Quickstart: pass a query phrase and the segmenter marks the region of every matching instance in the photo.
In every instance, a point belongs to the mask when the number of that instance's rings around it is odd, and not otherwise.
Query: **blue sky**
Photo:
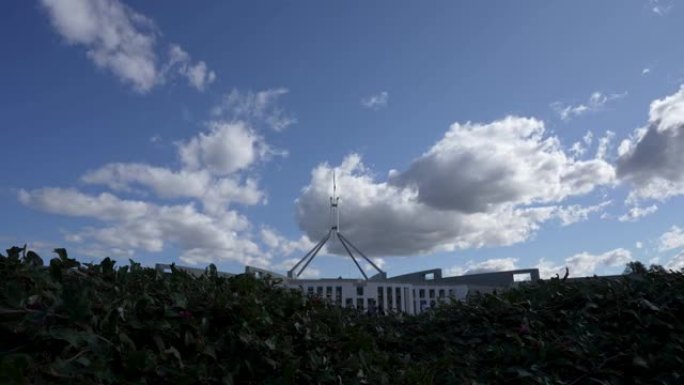
[[[657,262],[673,269],[684,267],[684,229],[680,214],[684,206],[684,53],[678,37],[684,35],[683,4],[676,1],[528,2],[321,2],[313,1],[231,2],[38,0],[3,2],[0,6],[0,46],[6,54],[0,73],[0,139],[3,145],[0,240],[7,246],[24,243],[47,254],[53,247],[66,247],[83,261],[110,255],[124,262],[130,257],[144,263],[217,264],[222,270],[239,271],[247,263],[284,271],[326,232],[332,169],[338,176],[343,234],[393,274],[440,266],[451,274],[537,266],[546,277],[568,265],[573,275],[620,273],[627,261]],[[352,261],[334,256],[341,249],[333,244],[308,270],[312,276],[358,276]]]

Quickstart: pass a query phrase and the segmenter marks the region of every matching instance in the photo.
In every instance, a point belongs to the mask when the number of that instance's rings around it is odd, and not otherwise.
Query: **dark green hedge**
[[[115,269],[113,260],[81,265],[60,248],[46,269],[36,253],[13,247],[0,260],[0,383],[48,384],[364,384],[684,384],[680,374],[684,371],[684,278],[681,273],[668,273],[656,268],[614,280],[594,279],[572,282],[555,279],[531,284],[496,295],[487,295],[446,306],[419,316],[369,316],[345,309],[277,287],[275,282],[243,276],[222,279],[211,266],[205,276],[196,279],[176,270],[166,275],[134,263]]]

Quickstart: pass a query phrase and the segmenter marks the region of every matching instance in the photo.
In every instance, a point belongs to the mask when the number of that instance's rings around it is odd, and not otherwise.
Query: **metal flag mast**
[[[383,276],[387,274],[374,263],[362,252],[345,237],[340,233],[339,216],[339,197],[336,192],[336,185],[335,170],[333,170],[333,194],[330,198],[330,219],[331,227],[327,234],[300,260],[293,267],[287,274],[288,278],[298,278],[304,271],[326,243],[332,236],[338,239],[361,273],[366,280],[369,278],[359,264],[352,251],[353,250],[361,257],[365,260]],[[301,269],[297,270],[303,262]]]

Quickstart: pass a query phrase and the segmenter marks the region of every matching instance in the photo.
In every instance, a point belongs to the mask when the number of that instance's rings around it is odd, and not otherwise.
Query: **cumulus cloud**
[[[666,251],[678,248],[684,247],[684,229],[682,229],[677,226],[671,226],[670,230],[661,235],[659,239],[659,251]]]
[[[286,95],[289,91],[284,88],[262,90],[258,92],[248,91],[244,92],[234,89],[223,97],[222,102],[213,108],[212,112],[214,116],[220,117],[230,120],[243,120],[258,123],[263,123],[275,131],[280,131],[297,122],[296,118],[286,112],[278,103],[281,96]]]
[[[74,189],[45,188],[30,191],[19,189],[18,198],[22,204],[51,213],[73,216],[89,217],[105,221],[133,221],[144,215],[148,207],[146,203],[141,201],[122,201],[110,193],[102,193],[96,196],[91,196],[82,194]]]
[[[138,249],[153,252],[160,252],[168,242],[183,250],[179,260],[191,264],[215,262],[223,260],[230,260],[252,264],[265,265],[269,262],[263,258],[258,245],[242,232],[250,227],[249,221],[243,216],[231,211],[215,217],[198,212],[192,204],[166,206],[146,202],[125,200],[106,193],[95,196],[82,193],[69,189],[51,188],[20,192],[20,201],[30,207],[55,214],[92,218],[106,221],[106,226],[99,228],[86,228],[78,232],[69,234],[66,239],[73,242],[91,242],[130,253]]]
[[[628,212],[617,218],[621,222],[634,222],[643,217],[650,215],[654,213],[658,210],[658,205],[652,205],[651,206],[645,207],[635,206],[629,209]]]
[[[473,123],[453,124],[445,136],[427,152],[413,162],[406,172],[393,174],[390,179],[393,184],[414,189],[420,201],[432,207],[469,213],[489,211],[493,207],[503,203],[526,204],[558,202],[571,195],[590,193],[597,185],[612,183],[614,176],[613,166],[600,159],[580,161],[571,158],[564,152],[557,137],[546,136],[543,122],[530,118],[508,117],[501,120],[486,124]]]
[[[620,93],[605,94],[601,92],[597,91],[592,93],[586,102],[577,105],[567,104],[560,102],[555,102],[551,104],[551,108],[557,113],[562,120],[566,121],[571,119],[588,113],[602,110],[609,102],[623,98],[628,94],[626,92]]]
[[[445,276],[455,276],[502,271],[514,270],[518,268],[517,264],[518,260],[517,258],[498,258],[496,259],[490,259],[479,262],[470,261],[465,264],[465,266],[457,265],[445,270]]]
[[[634,131],[628,139],[623,140],[618,149],[617,172],[620,179],[631,185],[632,189],[628,198],[628,202],[635,202],[641,199],[652,199],[663,200],[676,195],[684,194],[684,86],[679,91],[662,99],[657,99],[651,103],[647,127],[640,128]]]
[[[179,170],[139,163],[111,163],[87,172],[81,179],[85,183],[103,185],[117,192],[129,192],[133,193],[150,190],[159,198],[164,199],[186,198],[200,201],[205,212],[220,213],[229,205],[234,203],[253,205],[266,201],[265,193],[260,190],[257,180],[246,173],[251,167],[259,162],[268,160],[274,152],[261,136],[248,126],[242,122],[230,123],[215,121],[208,124],[207,130],[186,141],[178,143],[178,155],[183,166]]]
[[[557,204],[567,197],[589,193],[598,185],[612,183],[614,172],[609,164],[599,158],[579,162],[564,153],[557,138],[545,136],[542,123],[533,119],[510,117],[488,124],[454,124],[444,137],[427,152],[416,160],[403,172],[391,171],[386,181],[379,181],[356,154],[349,155],[336,170],[339,190],[342,196],[340,207],[341,231],[368,255],[408,255],[489,246],[508,245],[528,240],[544,222],[558,217],[566,223],[581,219],[601,208],[562,207]],[[296,201],[298,224],[311,239],[320,239],[328,229],[327,208],[333,169],[329,164],[321,164],[312,171],[312,180]],[[329,251],[338,253],[343,251],[334,243]]]
[[[84,183],[105,185],[116,191],[135,192],[137,187],[151,190],[160,198],[164,199],[187,198],[193,198],[201,201],[205,211],[218,212],[231,203],[237,203],[252,205],[262,202],[265,198],[264,192],[260,190],[257,181],[251,177],[243,178],[237,176],[217,177],[205,169],[195,170],[180,170],[176,171],[166,168],[134,163],[112,163],[88,172],[81,179]]]
[[[567,266],[571,277],[581,277],[595,275],[597,268],[618,267],[623,266],[632,260],[632,256],[630,251],[623,248],[617,248],[601,254],[593,254],[584,252],[565,258],[563,263],[557,264],[541,259],[536,267],[539,269],[541,278],[550,278],[558,274],[562,277]]]
[[[136,251],[161,252],[171,245],[180,251],[179,260],[188,264],[199,264],[233,261],[265,267],[275,258],[281,258],[312,245],[305,236],[297,241],[290,241],[275,233],[264,230],[256,234],[249,220],[233,208],[234,204],[254,205],[265,201],[265,194],[261,191],[255,178],[251,176],[250,169],[255,163],[267,160],[271,153],[265,140],[244,123],[227,123],[216,121],[209,124],[207,130],[186,141],[178,143],[178,156],[181,161],[181,168],[176,170],[142,163],[111,163],[87,172],[81,179],[85,183],[105,186],[116,193],[138,196],[145,200],[124,199],[109,192],[92,195],[73,189],[51,188],[19,191],[18,198],[21,203],[34,209],[60,215],[89,218],[101,221],[101,227],[91,226],[67,233],[66,240],[77,244],[81,250],[107,251],[107,255],[133,255]],[[161,200],[173,200],[169,205],[150,200],[149,191]],[[202,205],[200,210],[196,205],[199,201]]]
[[[218,121],[209,124],[209,132],[200,134],[187,142],[180,144],[179,149],[180,158],[185,168],[189,170],[205,169],[216,175],[227,175],[247,168],[260,159],[267,158],[274,153],[259,134],[244,123],[240,122],[229,123]]]
[[[380,92],[380,93],[368,96],[361,99],[361,105],[366,108],[374,110],[378,110],[382,108],[387,107],[389,99],[389,94],[385,91]]]
[[[190,56],[177,45],[171,45],[171,55],[168,63],[160,67],[156,50],[157,40],[161,35],[153,21],[117,0],[41,0],[41,4],[56,31],[70,44],[85,47],[87,56],[96,66],[110,71],[135,90],[142,93],[149,91],[156,85],[164,82],[166,72],[165,68],[178,68],[178,72],[185,76],[194,87],[202,89],[215,79],[215,74],[201,61],[195,64],[191,63]]]

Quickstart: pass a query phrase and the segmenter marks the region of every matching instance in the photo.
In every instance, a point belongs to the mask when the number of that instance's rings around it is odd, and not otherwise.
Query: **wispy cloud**
[[[563,275],[566,266],[569,270],[570,277],[576,277],[589,276],[597,273],[597,269],[623,266],[632,260],[632,256],[630,251],[623,248],[618,248],[606,252],[602,254],[592,254],[588,252],[584,252],[565,258],[563,262],[559,264],[555,264],[545,260],[541,259],[536,267],[540,270],[540,274],[542,278],[548,278],[552,277],[556,274]]]
[[[361,105],[366,108],[374,110],[378,110],[382,108],[387,107],[389,99],[389,94],[385,91],[380,92],[380,93],[368,96],[361,99]]]
[[[643,217],[647,216],[654,213],[658,210],[658,206],[656,204],[647,207],[643,207],[635,206],[629,209],[629,211],[618,218],[619,222],[634,222],[638,220]]]
[[[274,89],[268,89],[256,92],[250,91],[242,92],[236,89],[234,89],[223,97],[222,102],[213,108],[212,113],[216,118],[220,116],[225,119],[236,120],[245,120],[264,124],[276,131],[281,131],[293,124],[297,123],[297,119],[279,106],[279,98],[289,93],[289,90],[285,88],[276,88]]]
[[[446,269],[445,274],[448,276],[455,276],[493,272],[501,271],[514,270],[518,268],[517,264],[518,260],[517,258],[495,258],[477,262],[471,261],[467,262],[465,266],[459,265]]]
[[[671,0],[649,0],[649,6],[652,12],[660,16],[664,16],[668,14],[673,9],[673,4]]]
[[[561,102],[555,102],[551,104],[551,108],[560,116],[561,120],[567,121],[571,119],[585,114],[589,112],[601,111],[609,102],[623,98],[627,96],[627,92],[607,94],[597,91],[592,93],[585,103],[574,105]]]
[[[162,35],[153,20],[139,13],[117,0],[74,0],[70,1],[52,0],[41,0],[41,4],[56,31],[70,44],[85,47],[87,56],[96,66],[112,72],[123,82],[131,86],[136,91],[142,93],[148,92],[157,85],[165,82],[172,73],[178,73],[187,78],[191,86],[201,91],[217,77],[202,60],[193,64],[189,54],[177,45],[170,43],[169,58],[160,66],[157,50],[157,41]]]

